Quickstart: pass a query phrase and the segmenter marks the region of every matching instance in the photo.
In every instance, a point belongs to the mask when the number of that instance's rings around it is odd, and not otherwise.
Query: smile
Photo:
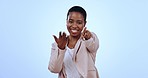
[[[74,33],[77,33],[79,31],[75,30],[71,30],[73,34]]]

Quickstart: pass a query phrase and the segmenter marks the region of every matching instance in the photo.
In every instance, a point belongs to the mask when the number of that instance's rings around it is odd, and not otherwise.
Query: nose
[[[77,23],[75,21],[72,25],[72,27],[77,27]]]

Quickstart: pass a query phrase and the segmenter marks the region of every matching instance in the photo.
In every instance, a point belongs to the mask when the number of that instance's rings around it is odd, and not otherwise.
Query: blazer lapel
[[[81,46],[81,39],[79,39],[76,44],[74,48],[74,49],[73,61],[76,61],[76,57],[78,56],[76,56]]]

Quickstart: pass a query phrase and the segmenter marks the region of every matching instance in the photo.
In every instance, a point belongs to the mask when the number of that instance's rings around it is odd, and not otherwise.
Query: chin
[[[75,37],[79,35],[73,34],[71,34],[71,36]]]
[[[80,36],[78,35],[80,34],[71,34],[71,36],[76,37]]]

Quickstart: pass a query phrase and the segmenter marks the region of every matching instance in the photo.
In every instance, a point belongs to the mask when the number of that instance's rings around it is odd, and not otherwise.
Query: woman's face
[[[83,17],[81,13],[77,12],[70,12],[67,20],[67,28],[70,34],[70,36],[76,37],[80,37],[81,33],[82,30],[85,25],[84,17]]]

